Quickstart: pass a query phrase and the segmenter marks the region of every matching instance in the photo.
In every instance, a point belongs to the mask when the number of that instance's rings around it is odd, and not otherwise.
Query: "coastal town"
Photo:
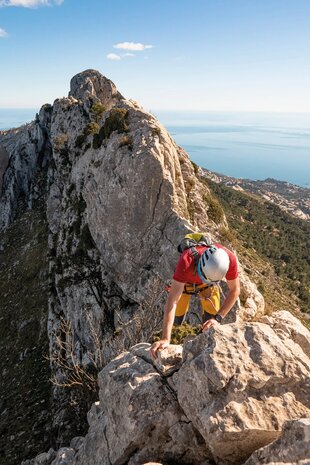
[[[254,180],[231,177],[210,171],[206,169],[202,168],[202,175],[218,184],[221,184],[236,190],[249,192],[264,199],[269,202],[273,203],[286,212],[298,218],[306,221],[310,221],[310,189],[297,186],[288,182],[280,181],[270,178],[263,180]]]

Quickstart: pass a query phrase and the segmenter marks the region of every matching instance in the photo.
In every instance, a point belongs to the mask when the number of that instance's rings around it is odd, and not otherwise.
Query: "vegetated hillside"
[[[234,242],[243,261],[248,264],[248,270],[258,285],[266,300],[267,304],[272,309],[280,304],[289,310],[298,307],[308,316],[310,311],[310,298],[309,291],[310,269],[309,249],[310,245],[310,225],[306,221],[300,220],[284,212],[277,206],[255,195],[242,192],[215,183],[209,180],[204,180],[224,208],[230,228],[235,233]],[[273,269],[269,268],[271,263]]]
[[[24,457],[31,457],[51,444],[50,432],[51,416],[51,391],[49,363],[44,357],[48,352],[47,321],[48,312],[47,271],[47,228],[43,204],[36,206],[33,210],[22,213],[8,229],[0,234],[0,353],[0,410],[1,414],[0,429],[0,465],[17,465]]]
[[[256,194],[268,201],[277,205],[286,212],[300,219],[310,221],[310,189],[301,187],[287,182],[269,178],[262,180],[253,180],[233,177],[213,172],[202,167],[203,174],[210,180],[228,187],[233,187],[240,191],[244,190],[250,193]]]

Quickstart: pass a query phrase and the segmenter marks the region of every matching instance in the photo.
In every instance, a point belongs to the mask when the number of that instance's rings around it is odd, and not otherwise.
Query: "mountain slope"
[[[244,263],[248,263],[247,270],[252,278],[258,285],[265,298],[270,310],[281,306],[285,308],[297,310],[300,308],[304,314],[308,314],[310,310],[309,282],[310,278],[310,263],[308,251],[310,246],[310,227],[309,223],[294,217],[284,211],[279,207],[260,196],[241,191],[207,180],[208,185],[221,204],[225,212],[230,229],[234,234],[234,242]]]
[[[0,255],[0,352],[0,409],[1,413],[0,436],[0,463],[4,465],[17,464],[25,457],[30,457],[52,444],[51,422],[51,387],[49,381],[50,374],[49,363],[45,358],[48,354],[47,321],[48,296],[47,281],[48,268],[47,257],[47,224],[42,203],[32,210],[21,214],[5,233],[0,233],[1,250]]]

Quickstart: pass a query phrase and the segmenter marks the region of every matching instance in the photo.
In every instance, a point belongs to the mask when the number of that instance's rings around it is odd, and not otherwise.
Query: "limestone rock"
[[[100,392],[100,406],[96,405],[96,414],[92,413],[90,420],[90,429],[83,446],[76,457],[76,464],[105,464],[128,463],[132,465],[137,465],[155,459],[162,461],[174,460],[183,463],[199,464],[210,455],[199,434],[183,414],[178,405],[176,395],[156,369],[147,360],[149,356],[149,346],[146,350],[139,347],[130,352],[125,352],[108,364],[102,371],[99,378]]]
[[[69,96],[76,98],[76,99],[85,101],[89,98],[92,97],[98,100],[109,108],[113,100],[122,98],[121,94],[117,91],[116,87],[113,82],[102,75],[98,71],[92,70],[87,70],[83,72],[76,75],[71,79]]]
[[[3,150],[9,155],[10,161],[8,166],[6,167],[2,181],[2,193],[0,201],[0,229],[6,228],[15,218],[18,204],[23,203],[24,209],[31,208],[34,201],[41,197],[45,186],[43,186],[39,179],[46,168],[50,157],[50,146],[48,138],[48,133],[51,115],[51,105],[44,105],[35,121],[19,128],[0,132],[0,144]]]
[[[63,447],[58,450],[57,453],[56,457],[51,464],[52,465],[66,465],[70,463],[73,459],[75,452],[76,451],[72,448]]]
[[[309,388],[310,360],[298,344],[305,341],[298,335],[309,336],[308,331],[299,326],[299,322],[285,312],[280,312],[268,318],[268,323],[235,323],[216,327],[184,344],[182,366],[178,369],[182,346],[171,346],[162,351],[160,364],[150,357],[150,344],[139,344],[115,358],[99,374],[100,400],[93,405],[88,415],[89,431],[85,438],[77,438],[71,441],[70,448],[59,451],[53,465],[62,465],[61,454],[67,453],[67,465],[115,465],[123,463],[138,465],[149,462],[207,465],[215,463],[221,465],[238,465],[244,463],[254,451],[268,444],[273,444],[255,452],[246,465],[278,463],[277,456],[285,463],[296,463],[306,465],[310,425],[309,420],[286,422],[310,415],[309,398],[307,394]],[[176,372],[167,376],[167,368],[173,365]],[[295,341],[291,336],[293,331],[295,335]]]
[[[271,316],[263,316],[260,321],[267,324],[271,326],[278,336],[286,341],[291,340],[295,343],[298,344],[305,354],[310,358],[310,345],[309,332],[305,326],[295,317],[289,312],[284,310],[275,313]]]
[[[254,452],[250,458],[246,461],[245,465],[297,465],[310,465],[310,418],[300,418],[302,419],[284,422],[282,435],[275,441],[269,445]]]
[[[250,281],[250,280],[244,271],[242,265],[239,265],[239,274],[241,286],[241,295],[244,299],[244,302],[240,309],[239,314],[240,318],[244,321],[251,321],[254,317],[263,316],[265,307],[264,299],[262,295],[258,290],[256,284]]]
[[[202,435],[210,448],[217,463],[242,463],[254,450],[267,444],[279,436],[283,423],[287,420],[310,415],[310,401],[306,394],[309,389],[310,360],[301,349],[300,345],[282,332],[281,337],[269,325],[260,323],[245,323],[218,326],[184,345],[184,361],[175,381],[179,402],[187,416]],[[287,318],[286,312],[280,312],[270,319],[271,324],[284,325]]]
[[[166,376],[170,376],[172,374],[180,368],[182,363],[182,347],[179,345],[171,345],[158,353],[158,357],[155,362],[155,366],[159,369],[162,374]]]
[[[38,455],[35,459],[23,461],[21,465],[51,465],[51,464],[56,457],[56,452],[51,448],[47,453],[43,453]]]

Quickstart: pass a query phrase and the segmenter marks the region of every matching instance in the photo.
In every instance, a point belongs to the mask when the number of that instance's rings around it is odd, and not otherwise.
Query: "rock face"
[[[0,196],[1,198],[2,185],[4,172],[6,171],[8,164],[9,160],[9,156],[6,150],[2,147],[0,147]]]
[[[179,402],[188,417],[204,437],[216,461],[226,463],[241,463],[256,449],[270,442],[279,436],[284,421],[310,415],[310,399],[305,395],[309,387],[309,358],[304,350],[303,333],[310,333],[291,315],[284,311],[276,314],[275,318],[268,318],[273,327],[263,323],[246,323],[242,325],[234,324],[216,328],[214,335],[210,332],[197,338],[186,345],[184,351],[184,362],[178,374],[177,385]],[[289,318],[291,327],[285,325]],[[286,326],[286,333],[281,327]],[[200,395],[203,388],[204,395]]]
[[[109,106],[113,105],[113,99],[118,100],[123,98],[112,81],[103,76],[97,70],[86,70],[86,71],[75,76],[71,79],[69,96],[71,96],[78,100],[86,101],[88,99],[101,102],[103,104]]]
[[[11,130],[0,133],[0,149],[4,152],[9,155],[9,161],[6,169],[2,176],[2,194],[0,200],[0,230],[8,226],[14,219],[17,213],[18,206],[27,209],[31,208],[34,201],[41,197],[43,188],[41,176],[45,169],[46,171],[51,152],[51,148],[48,135],[52,107],[49,105],[44,105],[41,110],[35,121],[18,129]]]
[[[4,147],[10,157],[9,164],[4,174],[0,211],[1,228],[6,228],[14,219],[21,208],[32,208],[33,202],[45,192],[47,196],[46,217],[49,234],[49,289],[48,332],[52,373],[54,382],[54,424],[58,447],[68,442],[71,437],[84,431],[84,425],[79,422],[95,393],[90,394],[83,380],[79,379],[80,391],[64,389],[62,385],[77,381],[70,378],[72,365],[81,367],[87,372],[98,371],[121,351],[148,338],[161,322],[164,297],[164,282],[171,276],[178,257],[176,246],[184,235],[190,231],[197,230],[209,232],[215,241],[221,242],[219,231],[227,223],[223,214],[217,222],[212,220],[210,194],[185,152],[176,144],[163,126],[150,114],[133,101],[124,99],[110,80],[93,70],[87,70],[72,79],[68,98],[57,99],[52,105],[44,105],[35,121],[19,129],[0,133],[0,146]],[[245,286],[248,303],[255,302],[245,314],[253,316],[257,308],[262,306],[262,299],[254,286]],[[237,317],[233,310],[230,315],[235,321]]]
[[[69,449],[61,449],[52,465],[61,465],[61,455],[67,453],[67,465],[113,465],[125,463],[136,465],[152,461],[164,463],[237,465],[243,463],[258,449],[246,463],[250,465],[279,462],[309,464],[309,420],[297,420],[310,415],[309,388],[310,363],[304,338],[309,339],[310,333],[293,317],[283,311],[278,313],[266,323],[235,323],[216,327],[186,343],[183,352],[183,361],[180,368],[179,350],[171,346],[163,351],[158,362],[154,363],[150,356],[148,344],[140,344],[121,354],[106,366],[99,375],[100,401],[94,404],[88,415],[89,431],[85,438],[74,438]],[[172,374],[164,369],[165,360],[169,360],[169,368],[174,363],[176,371]],[[263,449],[258,448],[271,444]]]
[[[302,419],[288,421],[284,423],[282,436],[271,444],[254,452],[251,457],[247,460],[245,465],[255,465],[259,464],[263,465],[282,464],[308,465],[310,462],[310,418],[300,418]]]

